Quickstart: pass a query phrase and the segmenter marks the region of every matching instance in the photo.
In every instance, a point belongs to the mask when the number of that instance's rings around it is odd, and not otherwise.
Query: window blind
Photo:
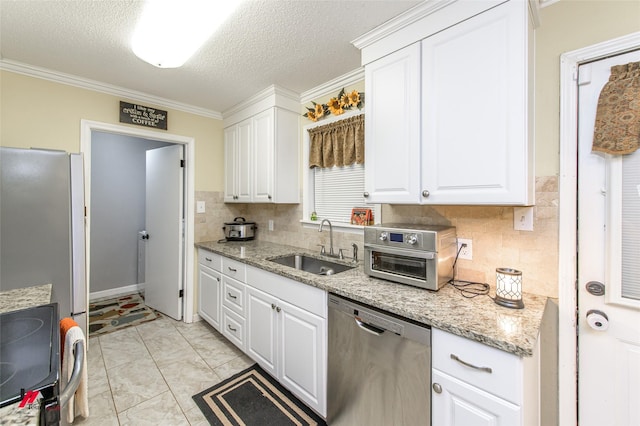
[[[621,231],[622,241],[622,257],[621,261],[622,271],[621,281],[622,297],[631,299],[640,300],[640,151],[635,151],[634,154],[623,156],[622,191],[622,227]]]
[[[365,205],[365,201],[363,196],[364,190],[364,164],[354,164],[349,166],[325,168],[314,168],[315,196],[315,210],[319,218],[337,222],[350,223],[351,211],[353,207],[361,207]]]

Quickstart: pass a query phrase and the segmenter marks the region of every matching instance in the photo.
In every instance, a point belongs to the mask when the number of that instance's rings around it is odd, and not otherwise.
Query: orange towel
[[[60,322],[60,359],[63,359],[65,344],[65,339],[68,331],[73,327],[78,325],[75,320],[69,317],[65,317]]]

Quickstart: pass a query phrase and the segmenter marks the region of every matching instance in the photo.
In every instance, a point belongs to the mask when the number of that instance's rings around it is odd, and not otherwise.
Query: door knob
[[[608,316],[604,312],[597,310],[589,310],[586,316],[587,322],[591,328],[597,331],[607,331],[609,324],[608,320]]]
[[[432,387],[435,393],[439,394],[442,393],[442,388],[440,384],[438,383],[433,383]]]
[[[422,196],[426,198],[429,197],[430,194],[428,190],[423,190],[422,192]]]

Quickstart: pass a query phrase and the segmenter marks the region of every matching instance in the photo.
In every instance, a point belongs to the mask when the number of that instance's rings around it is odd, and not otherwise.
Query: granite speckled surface
[[[196,246],[230,258],[363,303],[463,337],[471,339],[519,356],[532,356],[537,340],[547,298],[525,293],[523,297],[525,308],[521,310],[510,309],[497,305],[487,295],[474,298],[466,298],[450,285],[446,285],[436,292],[369,277],[364,274],[361,260],[354,269],[329,276],[320,276],[278,264],[269,260],[274,258],[292,254],[304,254],[316,257],[322,257],[317,253],[296,247],[252,240],[254,241],[218,243],[214,241],[197,243]],[[339,263],[350,264],[348,260],[329,259]]]
[[[6,312],[38,306],[50,303],[51,295],[51,284],[45,284],[36,286],[5,291],[0,292],[0,313]]]

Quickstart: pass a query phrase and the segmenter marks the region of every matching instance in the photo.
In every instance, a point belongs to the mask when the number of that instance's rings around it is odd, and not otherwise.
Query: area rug
[[[284,388],[259,366],[255,365],[192,397],[211,425],[218,426],[226,425],[267,426],[310,425],[326,426],[326,422]]]
[[[130,295],[89,303],[89,337],[113,332],[121,329],[157,319],[159,315],[156,311],[145,305],[143,296],[138,293]]]

